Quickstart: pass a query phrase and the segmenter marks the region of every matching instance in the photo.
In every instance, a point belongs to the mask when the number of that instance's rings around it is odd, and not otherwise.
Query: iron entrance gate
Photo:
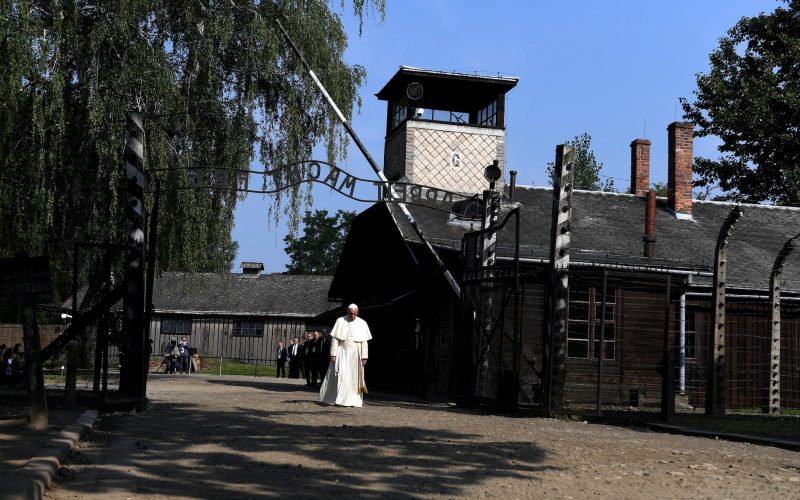
[[[540,403],[541,385],[541,362],[537,360],[536,348],[522,338],[523,328],[535,310],[536,294],[529,285],[541,274],[540,269],[528,268],[525,274],[520,274],[519,259],[519,208],[513,208],[499,225],[466,233],[462,241],[462,258],[464,273],[461,302],[462,341],[459,357],[460,371],[458,397],[463,404],[490,404],[516,407]],[[487,242],[491,242],[498,254],[504,256],[487,266],[485,258]],[[514,216],[514,231],[505,228]]]

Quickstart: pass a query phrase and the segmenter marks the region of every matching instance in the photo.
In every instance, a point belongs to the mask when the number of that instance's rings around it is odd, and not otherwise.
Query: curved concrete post
[[[733,228],[743,213],[741,206],[737,205],[729,213],[720,230],[716,245],[713,285],[714,319],[713,345],[709,345],[707,351],[708,368],[706,398],[706,415],[725,415],[726,374],[725,343],[726,317],[725,311],[726,301],[725,292],[727,277],[726,269],[727,253],[727,245]]]
[[[786,261],[795,248],[795,241],[800,237],[800,233],[786,241],[782,249],[775,259],[770,276],[770,323],[771,327],[769,369],[769,383],[767,399],[767,403],[763,410],[771,415],[780,415],[780,399],[781,327],[780,282],[783,268]]]

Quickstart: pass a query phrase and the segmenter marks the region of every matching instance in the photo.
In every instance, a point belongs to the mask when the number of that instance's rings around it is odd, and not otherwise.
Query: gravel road
[[[452,497],[555,498],[611,497],[618,498],[800,498],[800,453],[768,447],[569,421],[478,414],[445,404],[418,404],[368,397],[362,409],[323,406],[315,402],[317,394],[297,380],[243,377],[155,376],[149,381],[150,410],[141,414],[118,413],[102,416],[90,439],[75,450],[47,497],[52,499],[165,498],[448,498]]]

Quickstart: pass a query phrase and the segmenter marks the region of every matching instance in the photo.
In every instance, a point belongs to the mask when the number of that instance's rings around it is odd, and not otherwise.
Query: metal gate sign
[[[389,202],[421,205],[450,212],[454,202],[476,197],[474,196],[423,185],[405,182],[382,181],[356,177],[336,166],[320,160],[307,160],[286,165],[272,170],[264,171],[210,167],[192,167],[156,169],[155,171],[166,170],[188,170],[188,185],[162,186],[162,191],[168,191],[190,189],[214,189],[263,194],[272,194],[301,184],[314,182],[323,184],[345,196],[358,201],[373,203],[380,202]],[[263,189],[250,189],[249,184],[249,175],[263,175],[268,179]],[[232,187],[229,181],[231,176],[237,176],[236,187]]]

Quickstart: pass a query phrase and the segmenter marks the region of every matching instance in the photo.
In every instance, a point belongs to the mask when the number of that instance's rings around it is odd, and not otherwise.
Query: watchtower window
[[[477,114],[476,121],[478,125],[484,126],[497,127],[497,100],[495,99],[490,102],[487,106],[479,110]]]
[[[391,129],[393,130],[409,117],[409,112],[411,118],[418,120],[457,124],[470,124],[470,113],[467,111],[462,111],[444,110],[432,108],[409,108],[402,102],[393,104],[392,111]]]
[[[391,128],[392,130],[402,123],[406,119],[408,114],[408,110],[407,106],[403,103],[393,103],[392,111]]]
[[[425,120],[459,124],[469,124],[469,113],[464,111],[453,111],[434,109],[426,109],[419,113],[415,114],[415,118]]]

